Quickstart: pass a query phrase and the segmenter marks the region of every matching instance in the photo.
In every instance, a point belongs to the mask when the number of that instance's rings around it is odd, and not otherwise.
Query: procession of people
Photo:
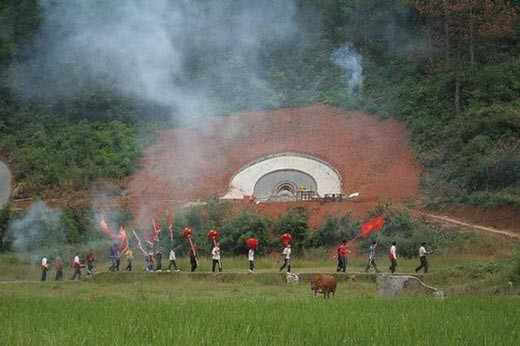
[[[110,273],[119,271],[121,256],[125,255],[127,263],[125,270],[132,271],[134,256],[125,229],[121,225],[118,233],[111,232],[103,217],[100,222],[100,230],[114,241],[108,252],[109,268]],[[153,237],[148,231],[143,231],[147,245],[143,246],[140,238],[134,229],[133,231],[136,247],[143,254],[144,262],[144,270],[148,272],[163,272],[162,264],[163,248],[159,235],[162,227],[152,219],[153,231]],[[347,273],[349,262],[349,257],[352,253],[352,248],[356,241],[382,229],[385,222],[384,216],[380,215],[362,224],[360,233],[350,240],[343,240],[335,251],[337,260],[336,273]],[[211,272],[223,272],[221,247],[218,241],[219,231],[211,230],[206,234],[213,245],[208,255],[211,262]],[[290,232],[280,234],[280,239],[283,249],[280,254],[280,260],[279,273],[285,269],[289,274],[292,269],[292,262],[293,256],[291,244],[293,238]],[[91,248],[86,255],[85,260],[81,262],[79,251],[74,257],[71,263],[74,273],[71,280],[81,279],[81,268],[87,268],[87,279],[93,274],[95,258],[94,252]],[[183,237],[189,242],[189,248],[187,254],[189,260],[191,272],[195,272],[199,267],[199,254],[196,249],[193,237],[193,230],[186,226],[182,232]],[[376,237],[367,248],[367,261],[363,271],[367,274],[372,267],[376,273],[381,273],[376,263],[377,255],[377,250],[380,246]],[[259,244],[258,239],[251,237],[246,239],[247,253],[243,253],[247,257],[248,273],[254,273],[255,267],[255,255]],[[169,263],[166,272],[181,271],[177,263],[176,248],[173,243],[172,220],[170,216],[167,220],[167,225],[170,232],[170,249],[168,259]],[[428,273],[429,266],[427,258],[433,251],[426,249],[426,242],[422,242],[418,250],[420,265],[414,269],[416,273],[423,268],[424,273]],[[397,269],[397,242],[393,240],[388,248],[389,270],[393,275]],[[59,255],[55,257],[56,281],[63,279],[63,264],[62,259]],[[41,281],[45,281],[49,270],[49,260],[45,255],[41,261]],[[144,248],[149,245],[148,251]]]
[[[85,261],[81,261],[79,252],[77,252],[71,262],[71,266],[74,271],[71,280],[81,280],[81,268],[87,268],[87,279],[94,271],[94,265],[95,257],[94,252],[91,248],[85,256]],[[158,247],[155,253],[151,252],[147,253],[144,257],[145,262],[144,270],[150,272],[162,272],[162,247]],[[336,250],[338,263],[335,271],[346,273],[349,261],[348,256],[352,252],[349,248],[349,242],[343,240]],[[364,273],[368,273],[372,267],[376,273],[381,273],[376,264],[376,250],[379,245],[374,239],[367,250],[367,262]],[[220,244],[216,241],[210,253],[212,272],[223,271]],[[286,242],[281,253],[281,265],[279,269],[280,272],[285,269],[290,273],[292,268],[292,251],[290,243]],[[422,242],[418,250],[420,263],[415,269],[415,273],[422,269],[427,273],[429,268],[427,257],[434,251],[426,249],[426,242]],[[247,253],[248,267],[248,272],[253,273],[255,269],[255,254],[258,241],[254,238],[250,238],[249,248]],[[109,250],[108,260],[110,264],[108,268],[111,271],[119,271],[119,266],[118,259],[120,255],[115,243]],[[388,251],[388,255],[390,264],[389,269],[391,273],[395,273],[397,266],[397,242],[393,241]],[[60,255],[57,255],[54,260],[54,265],[56,273],[55,277],[55,281],[63,280],[63,261]],[[176,272],[180,272],[181,270],[177,263],[175,248],[172,247],[169,254],[169,263],[167,272],[171,272],[172,268]],[[191,272],[195,272],[199,266],[198,257],[194,246],[188,250],[189,261],[191,265]],[[44,256],[41,261],[41,281],[46,281],[48,271],[50,268],[48,257]],[[130,248],[124,253],[127,261],[126,271],[132,271],[134,258],[132,250]],[[154,271],[154,262],[156,266]]]

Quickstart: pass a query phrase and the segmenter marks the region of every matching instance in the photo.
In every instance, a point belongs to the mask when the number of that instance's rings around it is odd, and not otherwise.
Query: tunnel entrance
[[[308,155],[293,153],[283,153],[264,157],[245,166],[232,178],[229,192],[222,198],[239,199],[253,195],[260,200],[266,200],[289,201],[297,198],[304,199],[325,196],[329,194],[341,194],[341,178],[336,169],[326,162]]]

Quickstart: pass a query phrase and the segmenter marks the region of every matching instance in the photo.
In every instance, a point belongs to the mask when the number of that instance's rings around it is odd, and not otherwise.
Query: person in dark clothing
[[[196,251],[194,248],[190,248],[188,254],[190,258],[191,270],[191,272],[195,272],[198,266]]]
[[[125,269],[126,270],[128,271],[132,271],[133,251],[132,253],[131,249],[128,249],[125,254],[127,259],[127,265]]]
[[[46,281],[46,279],[48,268],[48,261],[46,256],[45,255],[42,259],[41,264],[41,268],[42,272],[41,279],[42,282]]]
[[[117,261],[117,251],[115,243],[110,249],[109,253],[109,257],[111,264],[111,265],[109,268],[110,271],[116,271]]]
[[[116,257],[115,270],[118,271],[119,271],[121,259],[121,252],[116,247]]]
[[[156,266],[156,271],[162,271],[162,247],[159,247],[157,251],[156,250],[155,258],[157,263]]]
[[[56,275],[55,280],[56,281],[63,279],[63,265],[62,260],[60,256],[57,256],[55,260]]]

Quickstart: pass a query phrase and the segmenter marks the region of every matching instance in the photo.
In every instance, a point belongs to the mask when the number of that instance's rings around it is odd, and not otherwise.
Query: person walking
[[[117,251],[116,246],[117,245],[113,244],[110,249],[109,252],[109,259],[111,263],[109,270],[113,272],[116,271],[117,261]]]
[[[190,247],[188,254],[190,258],[191,272],[195,272],[198,266],[196,251],[194,247],[192,247],[191,249]]]
[[[287,268],[287,272],[290,272],[291,270],[291,247],[288,243],[282,252],[282,258],[284,262],[282,266],[280,267],[279,271],[282,271],[286,266]]]
[[[47,273],[48,269],[49,269],[48,265],[48,261],[46,256],[43,256],[42,260],[41,261],[41,272],[42,270],[41,278],[41,282],[42,282],[46,281]]]
[[[79,280],[81,280],[81,264],[79,256],[79,252],[76,252],[76,254],[73,260],[72,264],[73,270],[74,268],[74,273],[71,279],[71,280],[75,280],[76,278]]]
[[[426,242],[423,242],[420,247],[419,250],[420,265],[415,269],[415,271],[416,273],[423,268],[424,268],[424,273],[427,273],[428,271],[428,266],[427,255],[428,255],[433,251],[427,251],[426,246]]]
[[[375,241],[373,241],[369,248],[368,255],[368,261],[365,270],[365,272],[369,273],[368,272],[371,266],[372,267],[375,269],[376,273],[378,273],[381,271],[379,270],[378,270],[376,262],[375,263],[376,258],[376,254],[377,242]]]
[[[118,271],[119,271],[120,267],[121,255],[122,255],[120,250],[116,248],[115,247],[116,253],[116,257],[115,270]]]
[[[392,246],[390,247],[389,256],[389,257],[391,264],[389,268],[391,271],[391,273],[395,273],[395,272],[397,265],[397,260],[396,241],[392,242]]]
[[[133,253],[130,248],[126,251],[125,255],[127,260],[127,266],[125,268],[126,271],[132,271],[132,263],[134,256],[133,258]]]
[[[255,272],[254,271],[254,260],[255,250],[252,248],[250,248],[248,252],[249,270],[247,270],[251,273]]]
[[[161,270],[162,272],[162,247],[160,247],[156,250],[155,257],[157,263],[156,264],[156,271],[160,272]]]
[[[222,271],[221,260],[221,256],[220,249],[218,241],[213,248],[211,252],[212,260],[212,272],[215,272],[216,266],[218,266],[218,269],[220,273]]]
[[[90,249],[89,252],[86,257],[87,271],[87,277],[91,275],[93,271],[95,258],[94,253],[92,249]]]
[[[341,245],[338,247],[337,252],[338,263],[336,272],[346,272],[348,263],[348,259],[347,254],[352,252],[347,248],[347,241],[343,240]]]
[[[61,256],[58,255],[55,259],[55,264],[56,274],[55,281],[59,281],[59,280],[63,279],[63,265],[62,261]]]
[[[169,255],[169,263],[168,270],[166,271],[170,272],[172,267],[172,265],[176,272],[178,272],[181,270],[177,267],[176,260],[176,256],[173,246],[172,248]]]
[[[150,251],[146,257],[145,255],[145,270],[148,272],[153,272],[153,262],[154,260],[152,251],[151,253]]]

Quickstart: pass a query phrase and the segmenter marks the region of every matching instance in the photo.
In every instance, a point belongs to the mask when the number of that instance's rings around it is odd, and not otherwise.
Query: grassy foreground
[[[6,345],[188,345],[346,345],[384,344],[390,345],[515,345],[519,337],[520,311],[520,297],[450,298],[440,300],[424,297],[411,297],[385,301],[375,297],[375,284],[367,282],[339,282],[337,297],[328,301],[312,298],[307,281],[296,285],[286,285],[280,280],[247,278],[231,282],[192,278],[181,275],[170,278],[152,274],[145,280],[146,274],[137,274],[134,280],[95,280],[91,282],[69,282],[37,284],[4,284],[0,286],[0,340]]]

